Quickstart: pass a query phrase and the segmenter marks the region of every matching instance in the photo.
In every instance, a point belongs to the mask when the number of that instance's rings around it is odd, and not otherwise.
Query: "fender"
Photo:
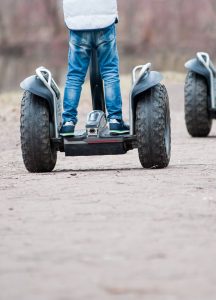
[[[208,84],[210,84],[210,75],[208,69],[197,59],[199,58],[196,58],[192,59],[187,62],[186,62],[185,66],[186,70],[187,68],[188,70],[203,76],[207,79]]]
[[[160,72],[152,71],[148,73],[143,75],[138,82],[137,82],[133,88],[132,93],[132,98],[134,102],[135,100],[135,98],[142,93],[146,91],[160,83],[162,81],[163,77]]]
[[[23,81],[21,82],[20,86],[22,89],[27,91],[42,98],[46,101],[47,101],[50,111],[51,116],[53,117],[54,111],[53,100],[53,96],[51,93],[39,78],[35,75],[34,75],[27,78]]]
[[[210,59],[209,54],[204,52],[198,52],[196,58],[188,61],[185,65],[186,68],[192,71],[205,77],[206,78],[210,96],[211,109],[216,111],[216,101],[215,86],[216,70],[211,60]]]
[[[52,76],[51,72],[47,69],[43,67],[40,67],[36,69],[36,75],[27,78],[20,84],[21,88],[30,92],[33,94],[38,96],[47,101],[49,109],[51,119],[55,129],[55,138],[59,139],[59,133],[62,123],[62,105],[60,91],[56,83],[52,77]]]
[[[130,96],[130,134],[134,136],[135,130],[135,122],[136,108],[137,100],[139,95],[144,93],[158,84],[162,81],[163,77],[161,73],[154,71],[150,71],[151,64],[149,62],[149,64],[142,66],[137,66],[133,71],[133,84]],[[138,79],[136,79],[136,74],[137,70],[141,69],[142,67],[142,69],[138,77]]]

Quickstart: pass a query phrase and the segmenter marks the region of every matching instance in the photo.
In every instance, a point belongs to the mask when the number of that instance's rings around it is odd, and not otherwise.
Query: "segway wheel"
[[[159,84],[154,87],[150,89],[139,97],[136,110],[136,133],[137,137],[139,158],[142,166],[145,168],[164,168],[168,166],[170,160],[171,150],[171,138],[170,115],[169,102],[168,95],[166,89],[164,85]]]
[[[210,117],[208,109],[208,88],[206,80],[204,77],[191,71],[189,71],[187,76],[185,84],[185,116],[186,126],[189,133],[192,137],[206,137],[210,133],[212,125],[212,120]]]
[[[50,137],[51,126],[50,125],[50,119],[48,106],[45,100],[27,91],[25,91],[21,104],[21,120],[20,118],[21,144],[22,154],[25,167],[30,172],[34,173],[51,172],[54,168],[56,164],[57,158],[57,152],[54,146],[52,145]]]

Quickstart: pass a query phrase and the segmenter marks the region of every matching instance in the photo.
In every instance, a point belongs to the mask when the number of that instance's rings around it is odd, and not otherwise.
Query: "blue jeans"
[[[72,121],[76,124],[77,122],[77,110],[80,98],[82,88],[90,62],[91,54],[93,48],[97,48],[97,53],[101,75],[104,82],[106,107],[108,114],[108,119],[115,119],[122,120],[122,100],[120,88],[119,69],[119,60],[116,42],[116,34],[115,25],[112,25],[104,29],[91,31],[70,31],[68,66],[68,71],[64,96],[64,105],[63,122]]]

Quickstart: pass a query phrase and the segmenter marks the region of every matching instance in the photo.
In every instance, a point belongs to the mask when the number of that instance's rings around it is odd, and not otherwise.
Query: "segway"
[[[216,70],[210,58],[208,53],[198,52],[196,58],[188,61],[185,66],[188,70],[185,85],[185,116],[186,126],[189,133],[192,137],[204,137],[208,136],[211,130],[212,126],[212,120],[216,118]]]
[[[89,113],[87,120],[86,127],[83,131],[75,131],[74,136],[64,137],[60,137],[60,129],[62,125],[62,102],[59,89],[52,76],[51,72],[42,66],[36,70],[36,74],[26,79],[21,83],[21,87],[24,91],[21,107],[21,145],[23,158],[26,169],[30,172],[50,172],[54,169],[57,159],[57,151],[64,152],[66,156],[120,155],[125,154],[130,150],[138,148],[140,163],[145,168],[164,168],[168,166],[170,160],[171,146],[170,113],[168,95],[165,86],[161,84],[162,76],[160,73],[150,70],[151,64],[142,65],[134,68],[132,74],[132,79],[133,83],[129,98],[129,105],[130,133],[121,135],[111,135],[109,131],[106,115],[103,82],[99,70],[96,49],[92,54],[90,69],[90,79],[93,111]]]

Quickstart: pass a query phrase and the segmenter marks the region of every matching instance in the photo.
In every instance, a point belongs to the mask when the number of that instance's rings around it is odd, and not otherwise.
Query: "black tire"
[[[57,152],[51,142],[50,135],[50,121],[49,110],[47,104],[45,100],[31,93],[26,91],[24,94],[21,104],[21,117],[20,121],[21,143],[22,154],[24,163],[27,170],[32,173],[51,172],[54,168],[56,164],[57,158]]]
[[[171,136],[170,117],[169,100],[168,96],[167,91],[164,85],[158,84],[139,97],[136,110],[136,131],[138,146],[139,157],[141,164],[144,168],[164,168],[168,166],[170,160],[171,150]]]
[[[208,88],[206,80],[203,76],[190,71],[187,75],[185,85],[185,120],[187,129],[189,133],[192,137],[206,137],[210,133],[212,125],[212,120],[210,117],[208,109]]]

